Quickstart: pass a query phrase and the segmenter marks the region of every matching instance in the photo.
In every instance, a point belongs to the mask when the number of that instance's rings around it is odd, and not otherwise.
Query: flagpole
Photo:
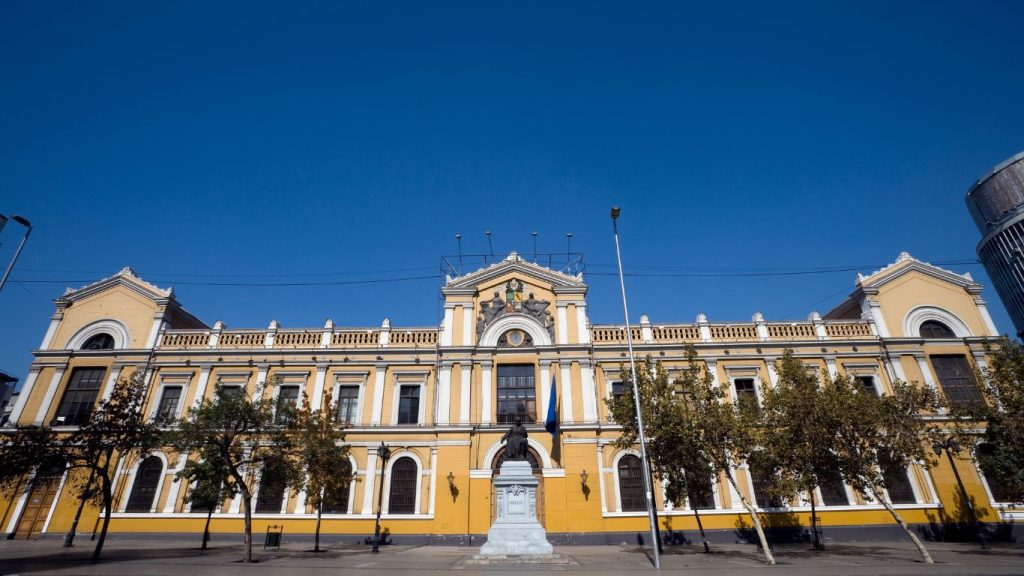
[[[625,288],[617,226],[617,219],[620,214],[620,208],[616,206],[611,209],[611,214],[616,251],[618,268],[625,320],[626,336],[633,387],[633,392],[638,428],[638,437],[641,449],[641,456],[646,497],[650,526],[653,560],[655,568],[660,570],[659,542],[657,536],[657,520],[653,495],[649,461],[646,446],[646,442],[637,382],[637,378]]]

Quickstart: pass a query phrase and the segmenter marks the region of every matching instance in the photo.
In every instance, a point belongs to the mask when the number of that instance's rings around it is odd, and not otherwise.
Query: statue
[[[517,418],[515,422],[503,436],[501,442],[507,442],[505,457],[506,460],[517,461],[522,461],[526,460],[528,444],[527,438],[528,434],[526,429],[522,424],[521,418]]]

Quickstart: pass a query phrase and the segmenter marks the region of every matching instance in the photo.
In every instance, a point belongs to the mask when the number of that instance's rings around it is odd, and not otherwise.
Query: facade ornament
[[[481,302],[476,324],[476,333],[478,337],[496,320],[508,314],[523,314],[532,318],[542,325],[551,337],[554,337],[554,321],[549,309],[550,301],[536,299],[534,293],[529,292],[527,298],[523,297],[525,285],[519,279],[512,279],[504,284],[505,300],[502,299],[499,291],[495,290],[491,299]]]
[[[507,443],[506,454],[506,461],[527,461],[528,442],[527,440],[528,434],[526,429],[522,424],[522,420],[518,417],[515,422],[503,436],[501,441]]]

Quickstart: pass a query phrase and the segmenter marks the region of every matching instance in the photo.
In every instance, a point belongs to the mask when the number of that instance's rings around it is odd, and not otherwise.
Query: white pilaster
[[[825,360],[830,379],[834,380],[838,376],[837,363],[835,357],[827,357]]]
[[[567,303],[563,302],[557,302],[557,344],[568,344],[567,317]]]
[[[440,346],[452,346],[453,332],[454,312],[455,304],[445,304],[444,309],[444,317],[442,327]]]
[[[51,317],[51,321],[40,346],[41,351],[49,349],[61,321],[63,317],[62,313],[58,312]]]
[[[571,366],[570,362],[563,362],[560,364],[561,378],[561,422],[574,422],[572,397]]]
[[[599,481],[599,497],[601,505],[602,514],[607,512],[607,504],[605,484],[605,467],[603,466],[602,447],[599,442],[595,443],[596,451],[596,468]]]
[[[34,420],[32,424],[39,425],[43,425],[48,411],[67,367],[58,367],[55,372],[46,391],[45,395]]]
[[[294,514],[305,514],[307,494],[306,490],[304,488],[298,491],[296,495],[296,501],[294,510]]]
[[[438,400],[436,404],[437,406],[437,413],[433,421],[437,424],[445,425],[449,423],[450,419],[451,389],[451,364],[443,363],[440,368],[437,389]]]
[[[382,407],[384,395],[384,388],[386,372],[386,366],[382,364],[377,364],[375,372],[375,376],[372,408],[371,421],[371,426],[379,426],[381,422],[382,412]]]
[[[470,423],[470,411],[472,363],[460,363],[461,383],[461,390],[459,422],[465,424]]]
[[[541,394],[542,414],[538,416],[546,421],[547,415],[549,413],[550,399],[550,386],[552,385],[550,371],[550,365],[542,363],[540,368],[541,374],[540,376],[541,380]]]
[[[179,492],[183,481],[175,475],[184,468],[187,461],[188,453],[182,453],[179,457],[175,468],[169,472],[171,479],[171,484],[168,495],[167,500],[163,509],[163,513],[173,513],[177,502]]]
[[[880,337],[885,338],[889,338],[891,334],[888,328],[879,302],[873,300],[869,300],[866,295],[861,298],[862,312],[866,311],[873,321]]]
[[[997,337],[1000,335],[995,325],[987,308],[986,302],[982,298],[977,298],[973,301],[977,307],[988,332],[990,336]]]
[[[591,341],[588,323],[586,313],[586,304],[579,301],[576,305],[576,318],[580,344],[589,344]]]
[[[323,401],[324,389],[327,366],[325,365],[319,365],[316,372],[314,384],[313,396],[311,400],[311,410],[318,410],[321,408]]]
[[[769,381],[771,387],[773,388],[777,387],[779,379],[777,371],[775,364],[776,359],[770,357],[765,359]]]
[[[472,306],[468,303],[463,306],[463,318],[462,345],[471,347],[474,330],[474,311]]]
[[[589,362],[581,362],[580,368],[581,374],[582,399],[584,415],[583,413],[584,422],[597,422],[597,396],[595,383],[593,369]]]
[[[437,488],[437,460],[438,456],[436,447],[431,447],[430,474],[430,496],[428,502],[428,514],[433,516],[435,512],[435,507]]]
[[[111,370],[111,372],[104,386],[101,396],[103,401],[109,400],[110,396],[114,390],[122,369],[121,365],[114,365]]]
[[[207,365],[201,367],[195,395],[192,401],[192,408],[198,408],[205,395],[211,370],[211,366]]]
[[[490,424],[493,410],[491,402],[492,402],[492,366],[491,362],[481,362],[481,423],[486,424]]]
[[[9,425],[13,426],[18,424],[27,401],[31,394],[39,374],[40,367],[31,367],[17,400],[13,408],[10,416]]]
[[[154,316],[149,333],[147,337],[145,347],[149,349],[156,347],[158,337],[161,330],[165,324],[165,311],[161,311]]]
[[[268,366],[264,365],[259,367],[252,399],[257,400],[262,399],[264,392],[268,370]]]
[[[363,501],[361,514],[374,514],[373,501],[373,497],[376,490],[377,476],[376,470],[377,464],[377,456],[375,451],[372,447],[369,451],[365,475]]]
[[[887,360],[887,364],[892,370],[895,376],[895,378],[903,382],[907,382],[908,380],[902,363],[902,359],[899,355],[895,359],[891,360]]]
[[[920,356],[915,356],[915,360],[916,360],[925,382],[932,390],[938,392],[936,381],[926,357],[922,355]]]

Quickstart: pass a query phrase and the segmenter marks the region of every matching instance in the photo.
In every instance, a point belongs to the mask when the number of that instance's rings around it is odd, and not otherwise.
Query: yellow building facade
[[[620,391],[620,367],[627,359],[624,327],[588,322],[585,278],[548,269],[514,254],[472,273],[445,279],[443,321],[439,327],[341,327],[328,320],[322,328],[288,329],[273,322],[265,329],[230,329],[219,322],[210,326],[185,311],[170,291],[146,283],[129,269],[61,296],[12,414],[12,422],[70,429],[125,375],[142,369],[149,389],[145,409],[153,418],[179,418],[220,386],[241,386],[254,397],[309,399],[317,408],[329,388],[346,422],[353,481],[347,494],[333,495],[323,518],[324,537],[350,540],[372,534],[378,503],[383,511],[382,523],[397,541],[482,543],[493,517],[491,480],[503,456],[502,435],[517,417],[528,427],[531,461],[539,478],[538,515],[553,542],[635,542],[648,531],[637,452],[614,447],[619,428],[610,420],[604,400]],[[853,294],[831,312],[799,322],[770,322],[755,314],[750,322],[717,324],[700,315],[693,323],[653,323],[645,316],[632,328],[636,355],[659,359],[670,372],[684,367],[684,347],[690,344],[731,398],[759,392],[777,380],[774,363],[787,348],[819,373],[846,373],[883,395],[897,379],[932,387],[954,400],[977,392],[959,370],[974,363],[984,367],[984,340],[999,336],[972,277],[947,271],[902,254],[892,265],[857,278]],[[201,533],[206,511],[191,511],[185,484],[174,479],[189,455],[162,450],[117,463],[111,534]],[[29,538],[66,533],[80,503],[65,473],[51,470],[0,501],[1,522],[9,537]],[[932,470],[918,464],[890,479],[890,496],[908,523],[932,527],[956,519],[958,495],[952,469],[944,460]],[[656,488],[661,530],[695,536],[694,506],[714,538],[733,541],[749,522],[734,490],[723,478],[713,478],[713,501],[672,506]],[[837,481],[813,496],[827,536],[889,537],[893,523],[887,511]],[[303,493],[267,482],[256,488],[254,532],[283,523],[289,535],[312,533],[315,517]],[[999,488],[989,485],[967,454],[956,464],[984,522],[1009,522],[1024,516],[999,499]],[[738,462],[735,471],[741,490],[764,511],[766,525],[810,524],[808,502],[758,502],[758,473]],[[213,516],[212,532],[241,533],[241,501],[225,501]],[[543,429],[554,385],[560,433],[554,437]],[[90,532],[101,511],[87,505],[78,531]],[[393,453],[383,467],[375,452],[384,441]]]

